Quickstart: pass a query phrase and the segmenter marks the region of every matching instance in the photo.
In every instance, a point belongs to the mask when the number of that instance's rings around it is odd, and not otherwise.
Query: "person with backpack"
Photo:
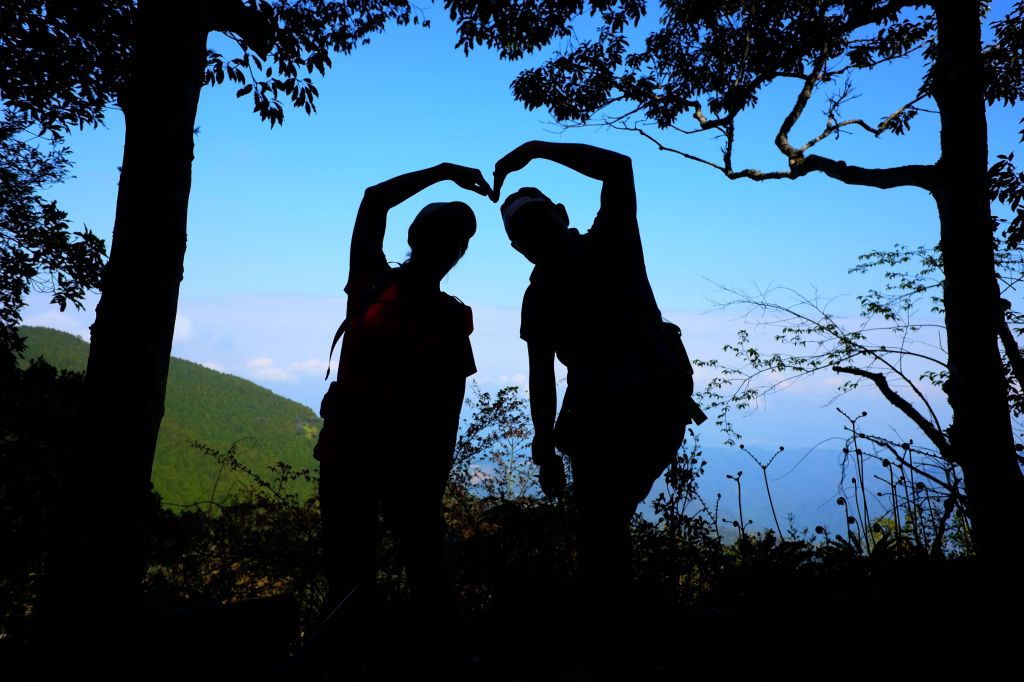
[[[469,191],[488,197],[490,188],[479,170],[446,163],[401,175],[366,189],[358,210],[352,236],[347,291],[347,315],[333,342],[344,335],[337,377],[325,395],[320,409],[324,424],[313,454],[320,462],[320,499],[325,567],[329,585],[328,613],[343,603],[349,621],[368,615],[375,575],[377,512],[382,509],[401,550],[421,633],[437,629],[448,608],[443,558],[442,498],[452,461],[467,377],[476,372],[470,340],[472,322],[471,309],[440,289],[440,281],[463,255],[476,228],[475,215],[468,205],[458,201],[427,204],[408,228],[409,259],[392,268],[382,250],[388,211],[430,186],[448,180]]]
[[[658,477],[677,455],[688,422],[704,418],[692,397],[692,370],[676,326],[663,321],[647,276],[637,218],[637,208],[631,158],[587,144],[526,142],[495,163],[492,199],[496,202],[506,177],[537,159],[550,160],[602,183],[599,214],[585,235],[570,227],[566,209],[535,188],[523,187],[506,198],[500,212],[512,246],[535,265],[523,298],[520,336],[528,343],[531,412],[535,433],[532,448],[533,461],[539,466],[541,487],[547,494],[560,495],[565,486],[565,469],[556,448],[569,457],[573,479],[572,497],[578,517],[578,559],[586,624],[607,636],[616,630],[609,621],[627,605],[632,578],[630,520]],[[561,410],[556,413],[555,357],[567,368],[567,386]]]

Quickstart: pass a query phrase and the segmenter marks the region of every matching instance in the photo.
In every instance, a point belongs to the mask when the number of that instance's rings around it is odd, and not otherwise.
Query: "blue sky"
[[[939,231],[933,202],[922,190],[856,188],[814,175],[795,182],[731,182],[713,170],[662,152],[638,137],[605,129],[558,130],[543,111],[528,112],[511,98],[509,84],[521,68],[541,63],[542,54],[511,64],[482,49],[465,58],[443,13],[431,6],[432,28],[392,28],[349,56],[337,56],[334,68],[317,84],[321,93],[316,116],[286,110],[285,126],[270,130],[228,86],[204,90],[199,109],[187,255],[174,354],[257,382],[316,408],[324,389],[323,366],[332,333],[343,315],[348,239],[363,188],[395,175],[445,161],[480,167],[489,177],[494,161],[526,139],[584,142],[614,149],[633,157],[638,194],[639,216],[650,278],[664,315],[682,325],[691,356],[713,358],[744,324],[737,311],[713,311],[718,284],[746,288],[777,285],[837,298],[836,310],[854,311],[855,296],[871,280],[846,274],[858,254],[897,243],[934,245]],[[445,182],[390,212],[386,251],[393,261],[405,258],[405,227],[424,203],[458,198],[475,208],[479,227],[468,253],[442,285],[475,309],[478,383],[489,389],[526,380],[526,346],[518,340],[518,310],[530,265],[508,247],[496,206]],[[76,222],[110,239],[123,137],[121,114],[111,111],[105,128],[74,133],[70,138],[75,177],[50,192]],[[801,449],[840,433],[841,422],[826,404],[835,382],[812,380],[779,395],[741,425],[749,443]],[[921,115],[908,137],[875,139],[861,133],[822,143],[818,152],[870,166],[934,161],[939,151],[935,116]],[[535,184],[566,205],[575,226],[586,229],[596,211],[599,185],[552,164],[536,162],[507,181],[506,189]],[[789,84],[765,91],[759,110],[741,122],[736,162],[778,169],[783,160],[771,144],[779,114],[796,93]],[[846,113],[876,120],[913,96],[921,65],[908,61],[857,80],[860,96]],[[93,312],[60,314],[37,295],[23,316],[25,321],[85,333]],[[990,112],[990,153],[1009,151],[1018,146],[1020,111],[996,108]],[[867,392],[847,406],[877,411],[878,430],[907,429]],[[671,142],[712,154],[718,142],[691,136]],[[812,106],[794,138],[817,133],[819,106]],[[709,429],[703,439],[710,446],[721,440]],[[1002,13],[1009,2],[994,2],[994,13]]]

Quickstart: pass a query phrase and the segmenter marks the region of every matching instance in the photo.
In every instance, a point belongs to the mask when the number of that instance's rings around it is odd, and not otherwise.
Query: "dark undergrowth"
[[[575,517],[571,498],[554,501],[539,494],[525,447],[530,441],[525,405],[515,388],[493,395],[479,392],[463,431],[444,504],[447,534],[446,560],[457,614],[431,631],[429,650],[411,612],[400,552],[381,518],[377,584],[360,597],[371,609],[340,608],[324,627],[326,586],[321,570],[319,501],[296,492],[317,482],[317,472],[279,464],[269,480],[248,469],[233,450],[195,445],[222,466],[251,480],[225,501],[199,503],[175,512],[153,505],[143,618],[133,650],[146,662],[149,679],[177,679],[196,674],[234,679],[444,679],[515,680],[666,679],[724,671],[783,672],[797,668],[889,660],[891,665],[917,666],[919,652],[948,646],[942,656],[963,650],[979,630],[1016,616],[1020,603],[1003,567],[984,566],[971,554],[968,525],[928,490],[899,484],[899,462],[883,466],[893,472],[889,514],[860,519],[853,503],[839,497],[836,503],[851,508],[844,533],[788,527],[757,531],[745,520],[726,521],[717,516],[718,501],[702,498],[699,485],[704,464],[698,440],[692,436],[665,475],[665,490],[652,503],[653,514],[633,521],[635,583],[629,612],[612,612],[600,594],[584,594],[577,588]],[[3,583],[14,600],[4,612],[1,643],[6,653],[32,652],[33,582],[18,582],[19,576],[35,576],[42,566],[38,543],[25,548],[20,566],[8,556]],[[28,516],[20,516],[19,537],[30,537]],[[45,509],[45,494],[29,501]]]

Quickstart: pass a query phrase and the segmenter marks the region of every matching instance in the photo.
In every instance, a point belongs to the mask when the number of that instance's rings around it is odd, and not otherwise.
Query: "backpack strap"
[[[380,276],[379,276],[367,292],[366,298],[363,303],[362,309],[359,315],[364,315],[380,294],[387,290],[396,274],[397,268],[390,268]],[[341,323],[337,329],[332,340],[328,357],[328,366],[325,376],[325,381],[329,378],[331,369],[330,364],[335,349],[342,336],[347,330],[352,320],[352,316],[348,316]]]
[[[325,381],[329,378],[331,369],[330,364],[336,346],[340,339],[347,329],[351,318],[347,318],[341,322],[334,335],[330,348],[328,359],[328,367],[325,376]]]

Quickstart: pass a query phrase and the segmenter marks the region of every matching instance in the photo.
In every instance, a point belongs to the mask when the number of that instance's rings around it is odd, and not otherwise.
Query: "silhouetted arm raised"
[[[506,176],[523,168],[533,159],[544,159],[557,163],[591,178],[602,182],[601,207],[615,205],[621,210],[636,213],[636,200],[632,165],[630,157],[605,149],[580,143],[559,143],[540,141],[531,141],[520,146],[495,163],[494,186],[490,199],[497,201]]]
[[[430,186],[445,180],[451,180],[461,187],[485,196],[491,193],[490,187],[479,170],[450,163],[443,164],[397,176],[366,189],[357,214],[351,243],[350,258],[350,283],[365,271],[387,266],[383,251],[383,242],[388,211]]]

